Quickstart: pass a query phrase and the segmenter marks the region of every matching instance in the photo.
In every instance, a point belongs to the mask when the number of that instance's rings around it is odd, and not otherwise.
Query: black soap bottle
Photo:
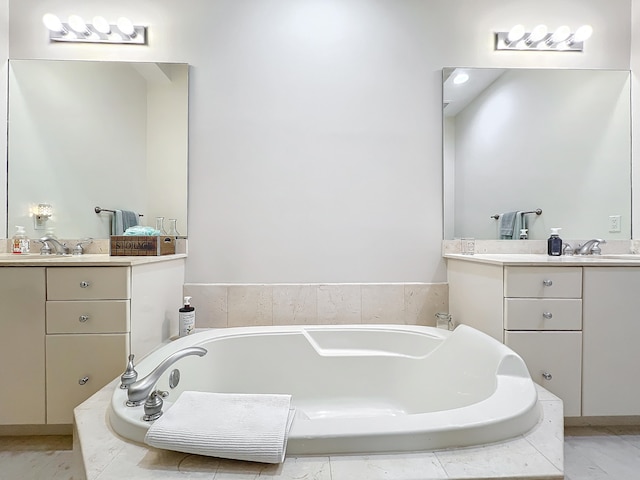
[[[551,228],[551,235],[548,240],[548,256],[560,256],[562,253],[563,244],[562,240],[559,236],[559,232],[562,228]]]

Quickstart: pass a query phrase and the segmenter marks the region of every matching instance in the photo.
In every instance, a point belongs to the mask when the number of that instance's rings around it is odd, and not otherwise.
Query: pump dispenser
[[[179,336],[182,337],[191,334],[195,327],[195,308],[190,305],[191,297],[186,295],[184,298],[184,307],[179,309]]]
[[[551,228],[551,235],[548,240],[548,256],[560,256],[562,253],[563,244],[562,240],[559,236],[559,232],[562,228]]]

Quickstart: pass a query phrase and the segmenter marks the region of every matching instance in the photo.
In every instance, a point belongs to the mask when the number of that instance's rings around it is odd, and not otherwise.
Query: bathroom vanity
[[[637,381],[637,367],[640,363],[640,352],[637,347],[640,331],[637,313],[640,309],[640,298],[637,289],[640,284],[640,256],[623,255],[572,257],[550,257],[538,254],[485,254],[468,256],[449,253],[447,260],[450,311],[455,324],[466,324],[481,330],[508,345],[524,359],[534,380],[564,400],[564,416],[572,417],[640,416],[640,385]]]
[[[15,256],[0,253],[0,320],[3,332],[3,347],[0,351],[0,381],[3,386],[0,426],[36,426],[69,425],[73,422],[73,408],[123,372],[129,352],[135,354],[137,361],[177,331],[177,310],[182,302],[185,254],[150,257],[112,257],[104,254],[61,257],[42,257],[38,255]]]

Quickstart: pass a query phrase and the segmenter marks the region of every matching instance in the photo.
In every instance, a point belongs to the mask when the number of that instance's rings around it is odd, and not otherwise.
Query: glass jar
[[[167,233],[164,228],[164,217],[160,216],[155,218],[155,228],[159,233],[159,235],[167,235]]]
[[[170,219],[172,218],[168,219],[169,225],[168,231],[168,235],[173,236],[179,236],[180,234],[177,229],[177,219]]]

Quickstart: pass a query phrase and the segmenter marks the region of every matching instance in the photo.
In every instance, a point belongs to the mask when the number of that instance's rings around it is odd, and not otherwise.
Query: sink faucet
[[[39,252],[43,255],[47,255],[51,254],[51,245],[53,245],[57,255],[69,255],[70,251],[66,244],[61,242],[56,238],[49,235],[46,235],[41,238],[34,240],[43,244],[43,246]]]
[[[599,245],[607,242],[603,239],[591,239],[586,242],[582,245],[577,247],[575,250],[575,255],[599,255],[601,252]]]
[[[206,349],[199,347],[187,347],[172,354],[165,359],[152,371],[145,377],[135,382],[128,386],[128,397],[127,406],[139,406],[143,404],[151,394],[156,384],[164,372],[173,364],[178,360],[189,355],[197,355],[201,357],[207,353]]]

